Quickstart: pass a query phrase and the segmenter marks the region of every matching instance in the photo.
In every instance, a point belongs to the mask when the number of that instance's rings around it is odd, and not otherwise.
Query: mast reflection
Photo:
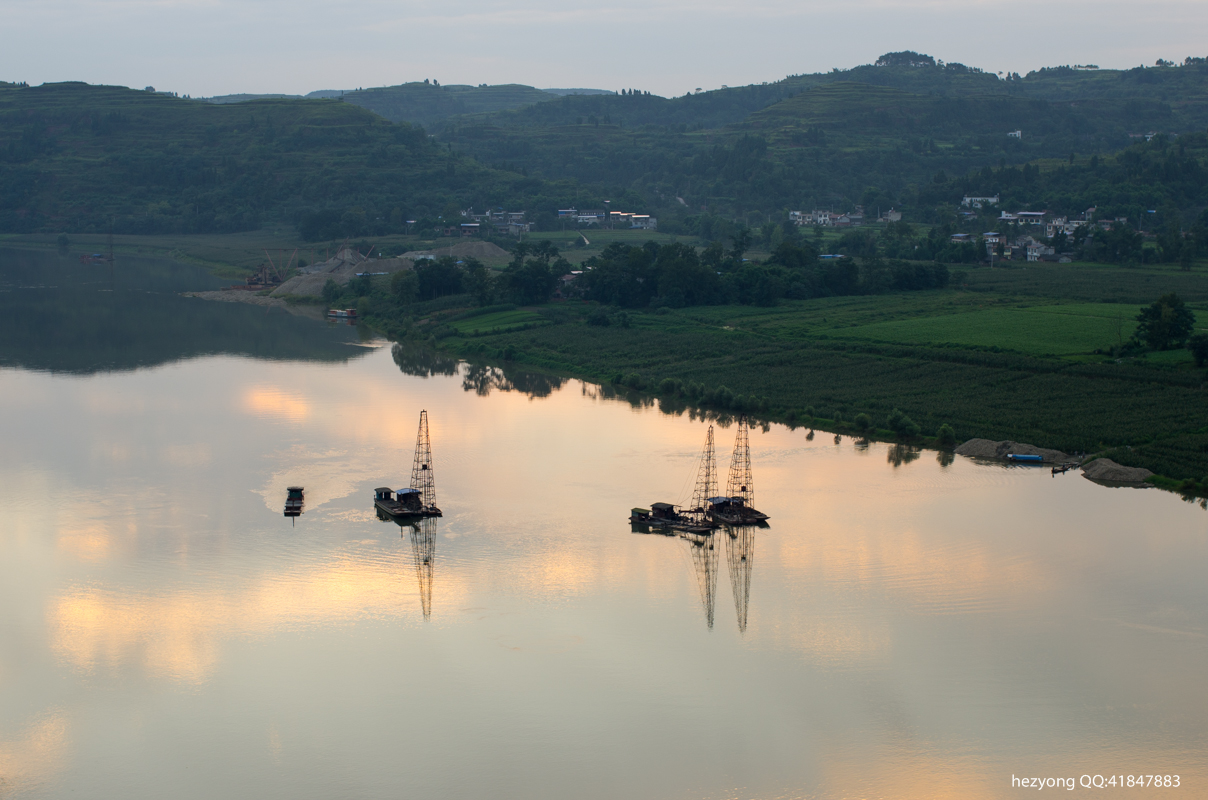
[[[745,633],[747,626],[751,582],[755,544],[754,532],[751,526],[740,526],[726,529],[726,544],[728,568],[736,612],[739,631]]]
[[[427,517],[405,521],[393,519],[378,508],[376,512],[379,521],[396,523],[401,529],[401,536],[410,540],[422,611],[425,620],[430,620],[432,607],[437,518]]]

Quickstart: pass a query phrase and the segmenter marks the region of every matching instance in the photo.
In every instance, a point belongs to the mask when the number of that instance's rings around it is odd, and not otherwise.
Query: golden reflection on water
[[[403,550],[388,560],[366,562],[349,553],[338,561],[293,574],[266,576],[243,588],[213,587],[153,594],[101,588],[78,589],[56,599],[49,618],[54,648],[72,667],[86,673],[133,668],[153,677],[200,684],[211,677],[221,657],[222,641],[238,637],[267,636],[279,631],[345,624],[368,619],[413,619],[420,612],[413,564]],[[470,594],[455,574],[437,576],[439,604],[444,608],[462,605]]]
[[[736,577],[726,532],[715,533],[718,561],[704,583],[683,539],[629,533],[627,508],[688,499],[706,422],[604,398],[600,390],[573,382],[542,400],[496,390],[486,398],[462,391],[458,378],[409,379],[379,355],[341,369],[217,359],[166,376],[156,371],[84,381],[41,380],[57,387],[55,417],[81,417],[92,432],[78,443],[80,458],[0,466],[0,498],[6,521],[0,545],[44,609],[48,663],[64,666],[81,686],[105,687],[123,680],[176,682],[202,694],[246,682],[240,648],[271,661],[279,640],[316,641],[315,648],[365,647],[352,634],[369,626],[400,649],[448,659],[450,672],[484,681],[483,713],[507,706],[493,694],[503,680],[525,711],[498,712],[507,723],[557,739],[598,736],[593,747],[607,750],[661,716],[692,720],[687,688],[653,694],[653,680],[710,680],[719,726],[734,726],[753,771],[782,769],[793,785],[755,781],[746,797],[803,797],[804,774],[820,796],[977,797],[1006,795],[1000,749],[1031,765],[1055,763],[1031,751],[1013,710],[1039,685],[1058,699],[1037,721],[1070,752],[1120,751],[1120,740],[1089,734],[1105,719],[1086,683],[1134,703],[1175,704],[1165,692],[1187,695],[1174,715],[1208,710],[1191,677],[1204,664],[1202,618],[1181,595],[1149,608],[1145,586],[1116,608],[1082,608],[1115,596],[1092,577],[1130,559],[1151,572],[1168,560],[1204,562],[1203,523],[1175,500],[1152,493],[1118,494],[1073,477],[1037,483],[1036,474],[956,461],[947,467],[874,443],[862,449],[778,427],[752,432],[757,506],[772,514],[771,527],[751,533],[751,559]],[[419,408],[430,410],[441,518],[426,542],[372,516],[371,487],[406,485]],[[25,782],[63,771],[69,758],[67,716],[49,711],[0,743],[0,776]],[[603,662],[599,696],[635,706],[586,718],[582,730],[546,732],[567,700],[549,700],[572,668],[589,672]],[[1088,624],[1102,620],[1173,654],[1160,675],[1131,640],[1114,660],[1089,646],[1084,657],[1062,640],[1073,630],[1097,642]],[[967,640],[972,630],[1015,638],[1033,629],[1050,671],[998,664]],[[289,763],[290,730],[253,719],[276,771]],[[306,486],[306,511],[292,527],[281,515],[286,486]],[[1161,759],[1175,738],[1164,732],[1124,753]],[[718,420],[719,469],[724,483],[734,428]],[[138,380],[147,400],[120,403],[122,381]],[[696,769],[714,768],[731,756],[701,747]],[[617,677],[620,661],[653,666],[630,683]],[[534,672],[532,686],[510,671],[522,654]],[[1077,524],[1109,507],[1091,537]],[[443,717],[416,712],[417,723],[442,731]],[[779,763],[764,751],[784,746],[797,752]],[[958,686],[942,672],[961,658]],[[783,735],[765,726],[782,714]],[[1204,729],[1179,719],[1200,740]]]

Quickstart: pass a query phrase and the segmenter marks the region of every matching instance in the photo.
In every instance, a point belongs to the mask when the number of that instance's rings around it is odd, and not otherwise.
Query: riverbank
[[[1110,352],[1131,335],[1138,310],[1159,292],[1174,290],[1208,323],[1208,284],[1200,274],[1164,270],[1037,265],[1026,269],[973,270],[959,289],[781,302],[775,307],[731,306],[619,310],[573,300],[528,308],[524,323],[497,327],[472,318],[476,311],[470,297],[453,297],[402,307],[378,292],[361,299],[365,322],[391,338],[416,338],[464,359],[500,362],[645,392],[666,402],[796,424],[807,422],[846,434],[856,434],[859,415],[868,415],[866,425],[895,437],[888,418],[897,409],[919,426],[919,443],[933,442],[943,424],[951,425],[957,439],[1014,440],[1065,452],[1102,453],[1124,466],[1145,468],[1195,493],[1208,493],[1208,398],[1203,373],[1185,350],[1117,357]]]

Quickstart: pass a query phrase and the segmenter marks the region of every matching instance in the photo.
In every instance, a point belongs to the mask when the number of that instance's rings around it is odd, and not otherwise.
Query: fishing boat
[[[1006,455],[1006,459],[1013,462],[1031,464],[1039,464],[1044,462],[1043,456],[1032,454],[1020,454],[1012,453]]]
[[[714,521],[731,525],[740,525],[763,524],[769,519],[768,515],[754,508],[754,493],[749,441],[749,425],[745,414],[739,416],[734,449],[731,461],[726,494],[707,498],[708,516]]]
[[[331,309],[327,312],[329,317],[340,318],[354,318],[358,317],[356,309],[350,309]]]
[[[435,503],[435,483],[427,414],[425,409],[421,413],[410,487],[395,491],[386,486],[375,489],[374,503],[377,509],[396,521],[400,519],[444,516]]]
[[[303,511],[304,501],[304,488],[299,486],[292,486],[287,488],[287,496],[284,508],[284,516],[289,517],[297,517],[301,515]]]
[[[652,504],[650,508],[632,508],[629,520],[631,524],[665,532],[671,530],[691,533],[704,534],[720,526],[710,519],[706,511],[706,498],[715,492],[716,476],[713,427],[709,426],[698,472],[698,480],[691,507],[684,509],[672,504],[660,502]]]

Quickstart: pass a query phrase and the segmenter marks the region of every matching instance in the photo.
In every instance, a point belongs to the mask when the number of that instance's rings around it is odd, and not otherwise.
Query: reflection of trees
[[[459,361],[455,358],[446,356],[432,349],[413,342],[395,342],[392,348],[392,358],[401,371],[405,374],[423,377],[429,377],[439,375],[451,376],[457,374]]]
[[[899,443],[889,447],[887,459],[889,463],[896,467],[913,462],[920,457],[920,452],[919,448]]]
[[[487,396],[493,391],[517,391],[533,397],[546,397],[562,387],[566,379],[542,373],[530,373],[507,368],[482,364],[469,364],[463,378],[463,388],[468,392],[472,391],[481,396]]]
[[[954,461],[955,457],[953,452],[945,450],[940,450],[937,455],[937,461],[941,467],[945,468],[951,465]]]
[[[750,525],[727,529],[727,559],[739,630],[745,633],[747,626],[748,613],[755,541],[754,532]]]

